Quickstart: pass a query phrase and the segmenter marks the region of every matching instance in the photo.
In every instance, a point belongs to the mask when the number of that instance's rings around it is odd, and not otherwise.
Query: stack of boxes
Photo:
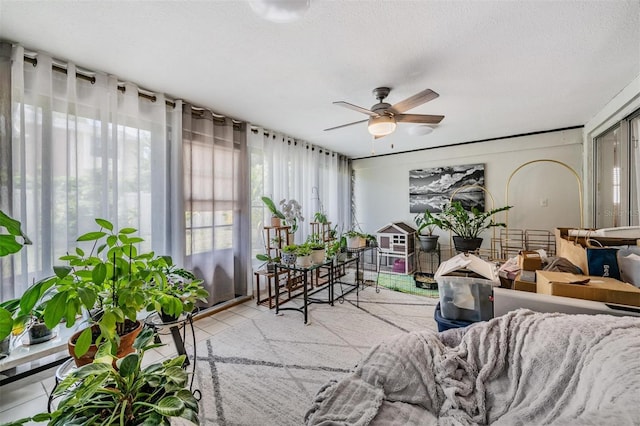
[[[538,253],[524,251],[519,254],[518,259],[521,270],[514,280],[512,289],[523,291],[595,301],[631,306],[640,306],[640,289],[630,284],[609,277],[591,276],[564,272],[542,271],[542,261]]]

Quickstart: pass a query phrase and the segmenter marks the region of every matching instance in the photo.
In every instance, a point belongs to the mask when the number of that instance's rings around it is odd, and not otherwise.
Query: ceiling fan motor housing
[[[387,103],[381,102],[377,104],[376,104],[371,107],[371,111],[380,115],[387,115],[391,116],[392,115],[387,112],[387,109],[391,108],[391,105]]]

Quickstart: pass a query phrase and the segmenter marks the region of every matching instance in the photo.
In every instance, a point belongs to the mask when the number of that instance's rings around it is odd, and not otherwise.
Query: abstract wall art
[[[449,202],[453,192],[460,188],[474,185],[484,187],[484,164],[462,165],[410,170],[409,175],[409,196],[411,213],[421,213],[428,209],[431,212],[440,212],[445,204]],[[456,193],[454,200],[462,202],[466,210],[474,206],[483,212],[485,207],[485,194],[483,190],[478,188],[468,188]]]

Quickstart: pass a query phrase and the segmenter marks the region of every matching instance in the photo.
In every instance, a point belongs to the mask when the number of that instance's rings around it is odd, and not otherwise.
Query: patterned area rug
[[[279,317],[271,310],[199,344],[197,365],[194,386],[202,392],[200,421],[204,425],[300,425],[318,389],[331,378],[340,376],[351,370],[371,346],[392,335],[426,329],[438,330],[433,316],[437,300],[400,293],[381,288],[379,293],[370,287],[359,292],[359,307],[356,306],[356,294],[349,294],[343,303],[336,302],[335,306],[314,304],[309,307],[309,324],[303,324],[303,314],[293,311],[286,311]],[[301,305],[296,299],[286,303]]]

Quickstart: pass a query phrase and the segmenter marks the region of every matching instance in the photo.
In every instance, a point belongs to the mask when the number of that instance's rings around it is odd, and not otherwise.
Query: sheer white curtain
[[[278,204],[281,199],[296,199],[302,206],[304,220],[295,236],[296,243],[302,243],[310,231],[309,224],[315,213],[323,209],[334,226],[338,225],[338,230],[347,230],[350,225],[351,188],[350,183],[350,165],[348,159],[343,156],[305,142],[297,141],[285,135],[259,128],[247,134],[252,157],[252,180],[251,184],[254,234],[253,243],[255,252],[262,250],[260,227],[269,216],[260,199],[263,194],[270,197]]]
[[[211,112],[193,108],[187,104],[183,105],[182,124],[184,174],[184,211],[186,223],[186,266],[205,281],[205,286],[209,292],[209,306],[247,294],[247,281],[246,266],[249,255],[249,224],[247,188],[247,157],[245,125],[236,123],[227,118],[214,116]]]
[[[67,72],[53,70],[55,61],[44,53],[35,54],[36,66],[24,61],[24,48],[17,46],[12,50],[12,170],[13,216],[20,220],[33,243],[13,258],[13,271],[2,270],[1,300],[19,296],[33,280],[53,273],[52,265],[62,263],[57,259],[76,246],[75,240],[80,234],[97,229],[93,219],[99,217],[112,221],[116,227],[134,227],[146,241],[142,249],[165,253],[171,253],[169,199],[171,195],[167,120],[172,121],[173,109],[166,106],[164,96],[155,93],[155,100],[140,98],[136,85],[126,84],[119,89],[116,77],[100,73],[91,73],[93,81],[76,77],[76,66],[70,63],[60,64]]]

